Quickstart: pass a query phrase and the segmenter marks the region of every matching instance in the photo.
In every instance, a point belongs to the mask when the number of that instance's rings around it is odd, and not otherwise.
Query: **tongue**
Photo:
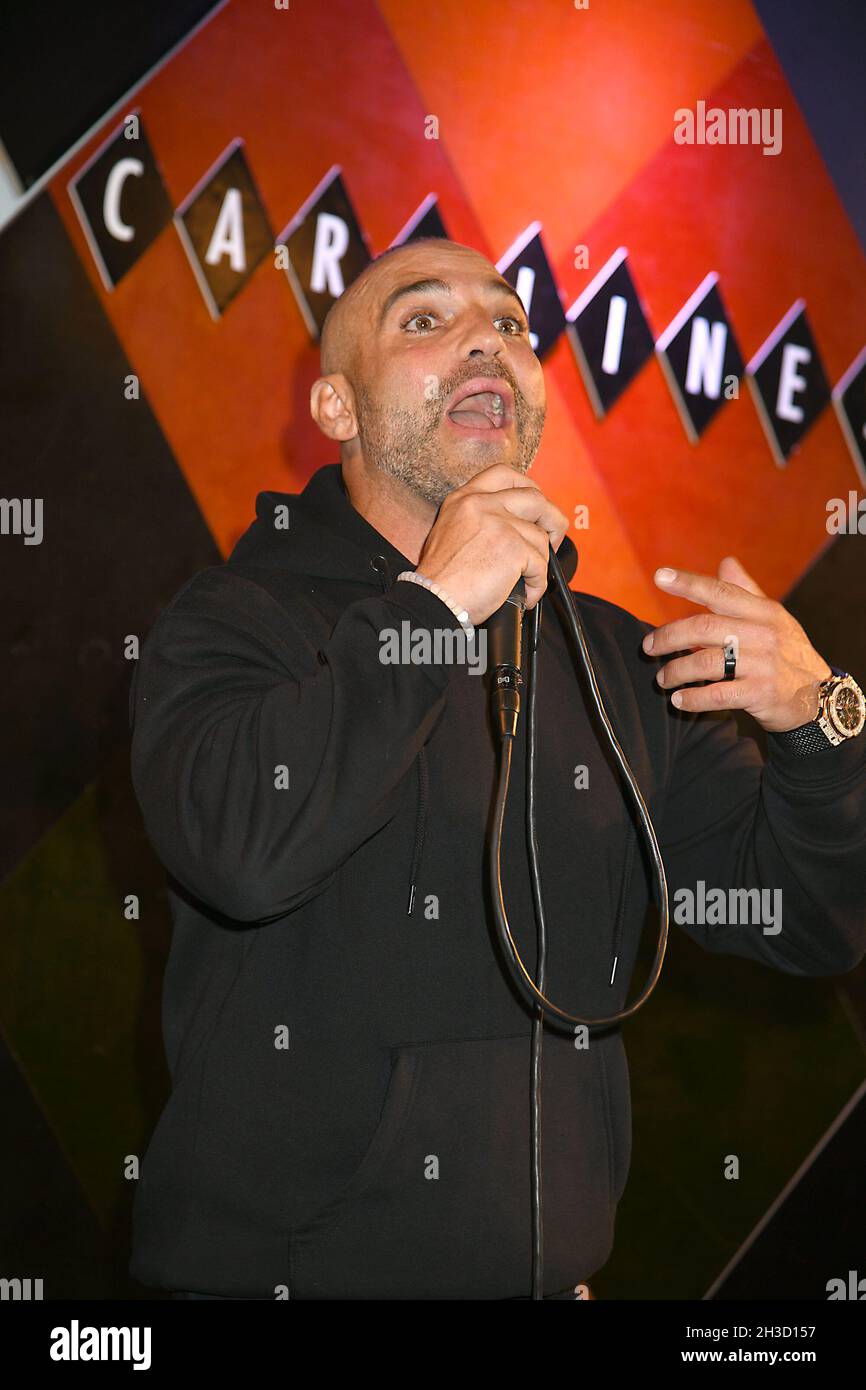
[[[486,414],[476,409],[464,408],[462,404],[450,413],[450,418],[457,424],[465,428],[484,429],[492,430],[496,428]]]
[[[465,398],[449,413],[451,419],[456,423],[468,428],[493,429],[497,428],[490,417],[493,412],[493,392],[487,391],[474,394]]]

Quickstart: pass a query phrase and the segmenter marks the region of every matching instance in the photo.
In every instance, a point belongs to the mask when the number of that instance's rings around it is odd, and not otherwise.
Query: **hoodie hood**
[[[312,578],[379,583],[373,570],[385,574],[387,588],[400,571],[417,567],[380,533],[352,506],[343,479],[340,462],[317,469],[300,493],[260,492],[256,499],[256,519],[234,546],[227,564],[284,569]],[[577,569],[577,551],[566,534],[556,554],[568,583]],[[285,508],[285,521],[279,527],[274,523],[280,507]],[[385,565],[371,563],[378,555]]]

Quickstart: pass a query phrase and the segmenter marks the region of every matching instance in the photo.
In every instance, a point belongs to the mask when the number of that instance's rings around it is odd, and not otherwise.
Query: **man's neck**
[[[356,511],[413,564],[417,565],[420,554],[436,516],[436,508],[430,503],[414,494],[398,480],[377,470],[369,469],[361,459],[342,464],[342,477],[349,499]]]

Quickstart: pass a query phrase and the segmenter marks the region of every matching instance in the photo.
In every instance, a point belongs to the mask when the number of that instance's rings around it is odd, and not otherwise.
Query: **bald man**
[[[530,609],[546,588],[549,540],[557,549],[569,522],[525,476],[538,450],[546,409],[543,370],[530,344],[526,313],[515,291],[478,251],[432,237],[386,253],[371,264],[331,308],[322,330],[321,375],[311,390],[311,413],[322,432],[340,445],[343,480],[352,504],[371,524],[416,563],[426,544],[424,576],[456,587],[474,623],[480,623],[504,601],[517,578],[524,576]],[[432,528],[439,508],[450,494],[497,466],[472,489],[473,500],[448,527]]]
[[[311,415],[340,453],[297,494],[259,493],[255,520],[225,563],[194,575],[160,617],[144,646],[131,691],[133,781],[149,835],[166,869],[174,927],[162,1009],[172,1092],[145,1154],[135,1202],[132,1276],[177,1297],[249,1299],[521,1299],[530,1295],[530,1012],[506,977],[493,935],[484,856],[498,756],[477,656],[483,626],[523,576],[530,611],[546,591],[550,544],[569,580],[577,563],[565,516],[528,477],[546,415],[544,381],[520,298],[482,254],[444,239],[425,239],[379,256],[332,307],[321,335],[321,374],[311,388]],[[866,951],[866,781],[853,678],[831,670],[792,617],[730,557],[714,577],[660,569],[655,582],[708,610],[655,629],[612,603],[580,593],[581,614],[609,707],[658,829],[672,890],[741,890],[762,912],[674,918],[707,951],[737,954],[789,974],[823,976],[854,968]],[[652,887],[633,818],[581,687],[560,600],[550,600],[538,650],[538,838],[548,932],[548,993],[580,1016],[607,1016],[624,1008]],[[545,1037],[542,1101],[545,1296],[578,1300],[609,1256],[632,1149],[628,1071],[620,1029],[582,1036],[551,1029]],[[513,935],[528,969],[535,968],[535,918],[524,831],[524,731],[518,726],[503,841],[503,889]],[[848,731],[819,742],[827,701],[845,683]],[[737,728],[731,709],[746,709],[769,734],[768,761]],[[762,910],[779,893],[785,916]]]

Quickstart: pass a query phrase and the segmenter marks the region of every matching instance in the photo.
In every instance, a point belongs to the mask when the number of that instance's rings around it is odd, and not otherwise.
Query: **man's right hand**
[[[444,498],[421,552],[417,569],[467,610],[473,626],[482,623],[505,602],[521,576],[525,581],[527,609],[532,609],[546,591],[550,543],[556,551],[568,529],[568,520],[529,479],[506,463],[488,467]]]

